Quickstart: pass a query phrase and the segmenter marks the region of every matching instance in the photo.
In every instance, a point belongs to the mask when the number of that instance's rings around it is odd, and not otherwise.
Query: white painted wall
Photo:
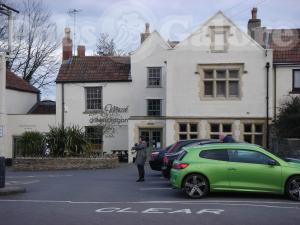
[[[167,64],[164,62],[167,62],[168,51],[169,47],[164,41],[158,33],[155,30],[144,42],[137,51],[134,52],[131,57],[131,74],[133,82],[132,95],[132,112],[131,116],[147,116],[147,99],[162,99],[162,115],[166,115],[166,111],[165,108],[167,104],[166,99],[166,88],[167,76],[166,72]],[[147,71],[147,67],[162,67],[162,86],[159,88],[147,88],[147,80],[148,76]]]
[[[293,69],[300,69],[300,65],[296,66],[277,66],[276,69],[276,96],[277,114],[279,108],[289,96],[292,91],[293,85]],[[295,95],[293,94],[291,94],[291,95]]]
[[[7,102],[6,100],[7,108],[7,114],[25,114],[36,104],[37,100],[37,94],[28,92],[17,91],[17,90],[6,89],[6,96]]]
[[[0,137],[0,156],[5,156],[5,152],[7,143],[7,127],[6,104],[5,92],[6,88],[6,71],[5,60],[5,56],[0,54],[0,125],[1,133],[2,133]]]
[[[90,87],[103,86],[103,107],[107,104],[112,104],[116,106],[123,107],[129,106],[129,110],[128,117],[132,114],[133,99],[133,90],[131,82],[113,82],[111,83],[68,83],[64,85],[65,93],[65,126],[79,125],[80,127],[91,126],[89,119],[90,119],[89,115],[85,110],[86,105],[85,94],[85,87]],[[128,132],[127,125],[123,127],[118,128],[114,138],[104,136],[104,142],[103,151],[108,152],[111,150],[128,150]],[[57,84],[56,113],[56,119],[59,124],[61,124],[61,115],[62,105],[61,88],[62,84]]]
[[[187,39],[181,43],[173,50],[169,51],[168,57],[167,80],[167,116],[200,117],[265,117],[266,113],[266,71],[265,66],[268,61],[272,66],[272,50],[266,51],[251,39],[221,14],[217,14],[216,17],[209,21],[202,27]],[[242,97],[240,100],[208,100],[200,99],[199,95],[200,89],[200,75],[194,73],[198,71],[197,64],[220,64],[222,63],[226,64],[237,63],[242,63],[246,72],[242,77],[241,83]],[[229,44],[229,48],[227,52],[223,53],[211,53],[210,48],[211,40],[209,26],[220,26],[222,25],[230,27]],[[272,96],[270,95],[270,116],[272,116]],[[270,68],[270,85],[272,84],[272,68]],[[270,86],[270,94],[272,93],[272,87]]]
[[[8,115],[7,118],[8,127],[7,130],[7,144],[5,150],[5,157],[10,158],[12,158],[13,154],[13,136],[18,136],[22,135],[25,131],[31,131],[48,132],[49,130],[49,126],[55,126],[56,124],[55,115]]]

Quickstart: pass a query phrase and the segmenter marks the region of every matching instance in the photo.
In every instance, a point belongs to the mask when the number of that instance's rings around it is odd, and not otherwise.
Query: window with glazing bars
[[[92,146],[92,150],[93,150],[97,151],[102,150],[103,140],[103,132],[101,127],[91,126],[87,126],[86,128],[85,126],[86,135],[88,139]]]
[[[239,90],[240,88],[240,71],[237,69],[205,69],[204,72],[204,80],[203,78],[204,86],[204,97],[219,98],[235,98],[240,96]]]
[[[148,116],[161,116],[161,100],[159,99],[148,99],[147,102],[147,112]]]
[[[232,125],[233,124],[229,123],[223,122],[225,123],[211,123],[210,126],[210,138],[213,139],[219,139],[219,134],[222,133],[225,135],[231,135],[232,137]]]
[[[198,124],[196,123],[179,123],[179,140],[196,139],[198,138]]]
[[[161,67],[148,67],[148,87],[161,87]]]
[[[245,123],[244,126],[243,135],[244,141],[262,146],[264,145],[264,125],[261,123]]]
[[[86,87],[86,110],[88,111],[92,111],[101,110],[102,108],[102,87]]]

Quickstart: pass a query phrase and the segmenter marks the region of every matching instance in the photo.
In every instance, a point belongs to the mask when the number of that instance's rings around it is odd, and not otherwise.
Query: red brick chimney
[[[145,25],[145,32],[143,33],[141,33],[141,43],[143,43],[150,35],[150,25],[151,24],[147,23]]]
[[[62,59],[63,61],[66,60],[70,59],[72,56],[72,48],[73,46],[71,36],[70,34],[71,32],[70,28],[65,28],[65,35],[62,41],[63,50]]]
[[[78,45],[77,50],[77,56],[80,57],[84,57],[85,55],[85,46],[83,45]]]

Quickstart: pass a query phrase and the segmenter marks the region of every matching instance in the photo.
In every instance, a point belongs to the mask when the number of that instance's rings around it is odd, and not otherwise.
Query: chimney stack
[[[259,19],[257,19],[257,11],[258,11],[256,7],[254,8],[253,8],[251,12],[252,16],[252,17],[253,18],[249,19],[248,24],[248,35],[250,35],[254,40],[258,41],[258,36],[260,32],[261,28],[261,20]]]
[[[73,46],[71,36],[71,29],[67,27],[65,29],[65,35],[62,42],[63,48],[63,54],[62,59],[63,61],[66,60],[70,59],[72,56],[72,48]]]
[[[78,45],[77,50],[77,56],[80,57],[84,57],[85,55],[85,46],[83,45]]]
[[[141,45],[150,35],[150,25],[151,24],[147,23],[145,25],[145,32],[143,33],[141,33]]]

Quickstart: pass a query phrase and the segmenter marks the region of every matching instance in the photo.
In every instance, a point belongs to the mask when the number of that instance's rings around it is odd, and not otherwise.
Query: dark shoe
[[[136,182],[144,182],[144,179],[143,178],[141,179],[136,180]]]

